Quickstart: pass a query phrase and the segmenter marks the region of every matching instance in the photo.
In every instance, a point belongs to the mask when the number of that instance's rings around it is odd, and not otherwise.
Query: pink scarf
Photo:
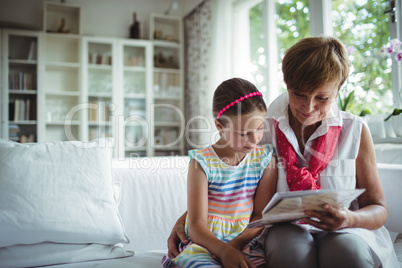
[[[293,147],[289,142],[283,132],[279,129],[278,122],[274,120],[275,124],[279,156],[285,161],[283,163],[287,174],[286,178],[290,191],[311,190],[321,189],[321,185],[317,182],[321,171],[326,167],[331,159],[332,159],[341,130],[341,126],[329,126],[328,132],[315,140],[312,149],[312,153],[308,169],[305,167],[299,168],[299,165],[297,155]]]

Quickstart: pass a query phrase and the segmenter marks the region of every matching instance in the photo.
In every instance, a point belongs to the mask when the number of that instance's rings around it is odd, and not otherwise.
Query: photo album
[[[263,214],[262,219],[253,222],[248,225],[248,228],[251,228],[264,225],[270,225],[275,223],[291,221],[300,219],[306,216],[304,212],[307,210],[324,211],[323,204],[329,204],[338,207],[349,207],[351,202],[364,192],[364,189],[347,189],[343,190],[335,189],[329,190],[309,190],[303,191],[281,192],[276,193],[264,209],[262,213]]]

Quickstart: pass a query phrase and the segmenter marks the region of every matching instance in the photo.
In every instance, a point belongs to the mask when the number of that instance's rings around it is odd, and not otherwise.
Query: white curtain
[[[186,126],[186,143],[187,149],[198,148],[202,148],[216,141],[217,135],[212,116],[212,103],[213,93],[217,86],[223,81],[231,77],[231,54],[231,29],[232,0],[205,0],[184,18],[185,56],[185,112],[187,125]]]

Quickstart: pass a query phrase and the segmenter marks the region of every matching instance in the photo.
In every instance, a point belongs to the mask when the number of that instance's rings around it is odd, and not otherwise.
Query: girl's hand
[[[241,252],[241,251],[236,249],[230,245],[225,246],[221,252],[220,252],[218,260],[219,260],[224,268],[230,268],[234,267],[239,268],[255,268],[255,267],[252,262],[248,259],[246,255]]]
[[[301,218],[302,221],[315,227],[324,230],[331,231],[335,231],[344,228],[351,227],[353,220],[353,212],[345,208],[339,208],[325,203],[324,208],[327,212],[323,212],[313,211],[310,210],[305,212],[309,218]]]

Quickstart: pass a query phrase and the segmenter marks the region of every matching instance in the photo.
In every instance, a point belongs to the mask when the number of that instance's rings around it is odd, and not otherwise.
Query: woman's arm
[[[188,227],[189,236],[193,242],[205,248],[213,255],[217,256],[221,261],[224,267],[245,267],[253,267],[252,263],[244,254],[233,247],[215,237],[215,236],[208,228],[208,183],[206,175],[198,162],[193,159],[190,163],[187,185]]]
[[[261,219],[262,217],[262,212],[266,205],[275,193],[276,192],[277,178],[277,171],[276,158],[273,156],[269,164],[265,169],[262,177],[260,180],[255,193],[254,207],[250,222]],[[255,228],[247,229],[242,232],[239,236],[229,242],[231,245],[240,250],[250,241],[261,233],[264,227],[257,227]]]
[[[388,208],[378,173],[374,147],[371,136],[367,126],[363,124],[360,147],[357,159],[356,160],[356,187],[366,189],[364,193],[358,198],[360,209],[356,211],[348,227],[357,227],[369,229],[377,229],[384,225],[389,213]]]
[[[355,211],[351,211],[347,209],[338,209],[329,205],[323,206],[330,213],[327,215],[312,211],[307,212],[308,216],[318,218],[321,222],[317,222],[310,219],[302,219],[306,222],[318,228],[331,231],[343,228],[363,228],[371,230],[380,228],[385,222],[388,216],[388,209],[382,188],[378,173],[374,147],[370,133],[366,125],[363,124],[361,139],[358,155],[356,159],[356,188],[364,188],[365,192],[358,198],[359,205],[359,209]]]

